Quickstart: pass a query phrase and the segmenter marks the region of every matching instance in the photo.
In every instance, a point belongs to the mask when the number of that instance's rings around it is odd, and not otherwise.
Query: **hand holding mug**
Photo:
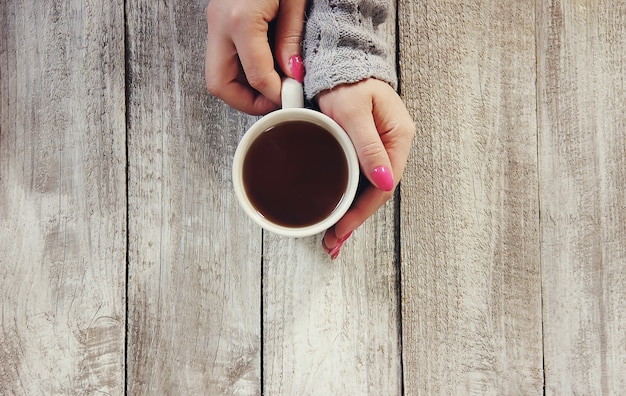
[[[335,226],[326,231],[323,241],[323,247],[333,258],[337,256],[342,245],[351,233],[393,196],[393,191],[401,177],[405,168],[411,144],[415,134],[415,127],[412,119],[400,97],[390,85],[375,79],[367,79],[357,83],[341,85],[318,95],[318,102],[322,111],[336,121],[349,135],[357,151],[362,173],[368,178],[372,185],[366,188],[357,198],[352,207]]]
[[[284,74],[301,82],[304,74],[300,45],[302,38],[306,0],[211,0],[207,8],[208,36],[205,63],[205,74],[207,87],[210,92],[234,108],[255,115],[265,114],[280,107],[281,76],[275,69],[274,58],[270,44],[274,46],[277,62]],[[273,37],[268,37],[269,25],[273,21],[277,22]]]

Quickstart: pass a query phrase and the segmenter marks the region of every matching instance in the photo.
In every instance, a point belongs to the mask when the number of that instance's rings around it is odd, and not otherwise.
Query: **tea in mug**
[[[346,157],[340,144],[330,133],[322,127],[308,121],[289,121],[273,126],[258,136],[249,148],[243,163],[243,183],[247,196],[258,213],[275,224],[291,227],[303,227],[315,224],[329,215],[341,201],[346,191],[348,182],[348,166]]]

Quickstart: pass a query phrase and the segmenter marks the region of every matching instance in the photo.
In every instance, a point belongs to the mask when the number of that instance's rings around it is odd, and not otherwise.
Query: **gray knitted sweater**
[[[353,83],[371,77],[387,82],[395,88],[397,84],[396,74],[390,59],[388,45],[377,33],[377,28],[386,18],[392,8],[389,0],[313,0],[306,21],[303,48],[303,54],[306,73],[304,83],[306,97],[310,99],[319,93],[343,83]]]

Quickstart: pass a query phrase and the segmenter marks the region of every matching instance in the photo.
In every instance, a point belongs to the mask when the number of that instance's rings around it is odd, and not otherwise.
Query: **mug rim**
[[[338,222],[350,207],[356,195],[360,174],[360,168],[355,148],[349,136],[333,119],[318,111],[305,108],[283,108],[271,112],[257,120],[245,133],[238,145],[233,159],[232,178],[235,194],[241,206],[249,217],[264,229],[279,235],[298,238],[315,235],[329,228]],[[289,121],[301,121],[310,122],[321,127],[332,135],[339,143],[346,158],[348,170],[348,182],[343,196],[330,215],[319,221],[310,225],[299,227],[291,227],[280,225],[270,221],[258,212],[247,197],[243,181],[243,161],[249,148],[256,138],[273,126]]]

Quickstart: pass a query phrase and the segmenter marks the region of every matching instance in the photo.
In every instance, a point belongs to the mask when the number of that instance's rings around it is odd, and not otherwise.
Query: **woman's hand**
[[[414,123],[402,101],[393,88],[384,82],[371,78],[354,84],[341,85],[318,95],[318,102],[322,111],[332,118],[344,128],[350,137],[357,151],[362,173],[366,175],[372,185],[367,187],[358,197],[352,207],[335,226],[326,231],[323,240],[323,248],[335,259],[342,245],[351,233],[393,196],[393,192],[404,170],[415,131]]]
[[[210,92],[234,108],[255,115],[264,114],[280,107],[281,77],[275,69],[274,59],[270,45],[274,46],[277,62],[284,74],[301,82],[304,74],[300,45],[302,38],[306,0],[211,0],[207,8],[208,35],[205,65],[205,74],[207,87]],[[273,37],[268,37],[269,25],[274,20],[276,24]]]

